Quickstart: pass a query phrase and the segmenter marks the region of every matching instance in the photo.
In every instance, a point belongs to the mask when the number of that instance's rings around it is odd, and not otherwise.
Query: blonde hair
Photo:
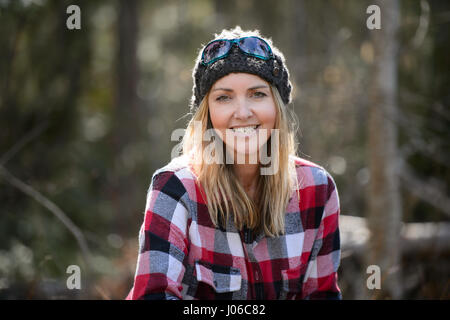
[[[274,156],[278,162],[278,169],[273,175],[260,175],[256,192],[258,198],[256,202],[249,197],[232,170],[232,164],[228,164],[224,161],[217,163],[205,163],[203,156],[200,157],[200,163],[196,163],[194,172],[206,195],[205,201],[212,221],[216,227],[220,224],[223,228],[231,215],[237,229],[241,230],[244,226],[257,232],[262,232],[266,235],[272,237],[284,234],[284,219],[286,207],[294,190],[298,190],[298,184],[294,161],[290,159],[290,155],[296,155],[297,146],[295,136],[297,120],[295,114],[285,106],[276,87],[272,85],[270,87],[273,95],[277,112],[275,123],[275,129],[279,129],[279,147],[275,149],[275,155],[271,154],[272,160]],[[201,122],[201,132],[203,137],[204,132],[212,126],[209,117],[208,92],[189,122],[182,141],[183,153],[188,159],[192,159],[193,155],[203,154],[207,143],[194,143],[194,122]],[[267,144],[271,144],[272,136],[268,139]]]

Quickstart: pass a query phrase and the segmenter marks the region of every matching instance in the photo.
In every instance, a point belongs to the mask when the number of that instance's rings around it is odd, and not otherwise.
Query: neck
[[[241,184],[246,191],[254,191],[256,188],[259,176],[259,168],[260,168],[259,164],[234,164],[233,167],[234,172],[236,175]]]

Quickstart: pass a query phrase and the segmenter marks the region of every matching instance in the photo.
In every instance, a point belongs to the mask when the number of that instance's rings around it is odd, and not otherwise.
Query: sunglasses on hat
[[[265,60],[270,60],[273,56],[272,51],[270,47],[266,41],[258,37],[253,36],[234,39],[220,39],[214,40],[207,44],[203,50],[201,60],[203,65],[208,65],[220,59],[227,57],[230,51],[234,44],[236,44],[242,52],[250,56],[256,57]]]

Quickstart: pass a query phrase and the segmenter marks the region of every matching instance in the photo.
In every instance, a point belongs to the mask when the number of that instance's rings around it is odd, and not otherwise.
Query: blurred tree
[[[139,0],[118,0],[117,34],[116,79],[116,88],[115,92],[116,98],[113,116],[113,124],[114,130],[111,131],[112,153],[111,163],[113,170],[111,176],[111,200],[113,204],[114,230],[120,233],[126,233],[124,227],[126,226],[123,222],[129,220],[133,213],[134,206],[129,204],[138,202],[136,195],[138,185],[136,184],[137,176],[135,161],[130,147],[140,135],[142,114],[137,93],[137,85],[139,81],[137,54]],[[124,168],[128,165],[128,170]]]
[[[65,269],[72,262],[86,266],[80,258],[82,250],[72,236],[83,237],[78,227],[82,230],[90,223],[95,222],[76,212],[84,212],[74,203],[79,187],[76,182],[83,181],[84,174],[70,174],[79,171],[74,155],[75,148],[74,139],[78,131],[79,117],[77,105],[90,62],[89,19],[82,19],[82,30],[71,31],[66,28],[66,9],[70,2],[54,0],[39,4],[22,1],[2,2],[0,8],[0,125],[2,132],[0,137],[1,165],[6,167],[1,182],[0,200],[2,204],[0,230],[2,261],[11,267],[2,270],[8,275],[8,281],[0,295],[4,297],[31,297],[52,295],[66,285],[60,281],[55,288],[48,290],[41,284],[48,278],[65,276]],[[25,262],[21,259],[25,257],[13,255],[16,246],[30,251]],[[87,0],[77,2],[87,13],[93,6]],[[23,273],[15,264],[26,263],[30,271]],[[85,183],[82,188],[89,190],[91,184]],[[77,232],[71,235],[66,226]],[[89,280],[89,274],[85,273],[85,280]],[[27,287],[24,283],[34,284]],[[60,208],[65,211],[66,217]]]
[[[374,62],[372,72],[372,84],[371,88],[368,121],[368,157],[370,176],[368,195],[368,226],[371,234],[367,254],[367,265],[378,265],[381,270],[381,297],[387,297],[398,299],[402,297],[400,266],[401,247],[400,242],[400,232],[402,217],[402,210],[400,194],[398,165],[399,161],[397,128],[395,120],[398,113],[397,101],[398,81],[397,71],[398,65],[398,50],[399,46],[398,35],[400,23],[400,9],[399,0],[388,1],[374,1],[381,9],[381,29],[371,31],[374,50]]]

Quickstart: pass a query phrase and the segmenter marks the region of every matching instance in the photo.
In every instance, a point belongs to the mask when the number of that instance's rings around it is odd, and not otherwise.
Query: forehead
[[[234,88],[238,87],[249,86],[261,85],[265,85],[269,86],[268,82],[256,75],[247,73],[231,73],[221,78],[215,82],[212,88],[213,89],[220,87]]]

